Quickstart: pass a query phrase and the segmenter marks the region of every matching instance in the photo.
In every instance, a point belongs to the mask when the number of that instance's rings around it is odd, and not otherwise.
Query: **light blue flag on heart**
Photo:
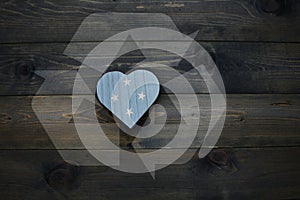
[[[97,95],[100,102],[125,124],[131,129],[136,123],[144,114],[150,107],[153,104],[159,93],[160,86],[157,78],[152,72],[145,70],[137,70],[127,75],[117,71],[107,73],[103,75],[100,79],[97,84]]]

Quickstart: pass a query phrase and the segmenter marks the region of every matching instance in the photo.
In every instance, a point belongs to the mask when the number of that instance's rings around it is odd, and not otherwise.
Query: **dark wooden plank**
[[[161,1],[141,1],[123,0],[113,1],[109,0],[99,1],[75,1],[67,0],[62,2],[58,0],[44,1],[7,1],[1,1],[0,43],[29,42],[43,42],[70,41],[73,35],[83,20],[89,15],[95,13],[111,12],[142,13],[164,13],[169,15],[183,33],[189,34],[199,29],[197,39],[201,40],[254,41],[265,41],[300,42],[299,12],[300,6],[299,1],[295,0],[283,1],[272,7],[272,4],[261,5],[260,1],[248,0],[236,1],[232,0],[222,1],[217,0],[209,1],[202,0],[200,1],[195,0],[170,2],[165,0]],[[86,31],[87,36],[82,40],[87,41],[95,41],[95,32],[101,32],[101,36],[96,39],[105,39],[108,35],[116,33],[124,28],[132,28],[137,26],[144,25],[154,20],[150,18],[143,21],[119,24],[112,27],[111,21],[107,22],[103,22]],[[156,22],[157,27],[165,22]]]
[[[138,174],[122,173],[103,166],[93,167],[77,167],[73,165],[62,164],[60,156],[53,150],[18,150],[0,150],[0,174],[1,178],[0,191],[1,195],[8,199],[121,199],[175,199],[292,199],[300,199],[300,182],[299,178],[300,174],[299,146],[288,148],[253,148],[231,149],[216,149],[205,158],[200,160],[196,156],[186,164],[169,166],[164,169],[157,171],[155,180],[148,174]]]
[[[300,99],[299,95],[294,94],[288,95],[240,95],[227,95],[227,101],[228,105],[225,125],[221,136],[217,144],[218,147],[249,147],[272,146],[294,146],[300,144],[299,125]],[[8,96],[0,98],[1,115],[0,122],[1,136],[0,149],[50,149],[54,148],[49,137],[40,123],[31,107],[32,96]],[[71,106],[71,96],[40,96],[40,108],[43,108],[45,115],[49,117],[47,121],[48,127],[51,132],[55,133],[63,147],[67,149],[80,149],[84,148],[79,139],[74,124],[73,118],[80,119],[80,123],[93,124],[88,114],[95,109],[95,104],[86,104],[83,110],[72,115]],[[158,103],[164,105],[168,115],[167,122],[164,131],[157,135],[149,139],[145,139],[133,140],[133,138],[121,132],[115,124],[111,114],[100,105],[96,107],[96,111],[98,120],[106,134],[112,141],[118,143],[124,148],[130,148],[132,142],[140,148],[158,148],[163,146],[173,138],[177,131],[180,115],[172,104],[170,99],[175,99],[174,95],[163,95],[158,98]],[[197,95],[201,108],[201,112],[200,127],[197,138],[192,147],[199,147],[202,143],[203,136],[206,132],[210,117],[209,106],[209,95]],[[189,107],[182,108],[185,114],[191,121],[196,120],[193,115],[194,109],[192,105]],[[159,123],[159,116],[156,121]],[[161,113],[157,113],[158,117]]]
[[[227,93],[300,93],[300,70],[300,44],[260,43],[240,43],[212,42],[210,43],[201,43],[214,59],[222,75]],[[43,70],[63,70],[56,74],[48,73],[48,79],[53,82],[53,90],[45,90],[42,94],[72,94],[74,78],[81,63],[75,59],[82,60],[89,49],[98,43],[76,43],[77,48],[80,49],[79,53],[73,53],[71,58],[62,54],[68,44],[53,43],[55,44],[2,45],[0,49],[0,95],[31,95],[36,93],[45,79],[35,74],[34,71]],[[151,51],[151,57],[154,61],[163,63],[171,66],[179,62],[178,67],[173,67],[181,73],[186,73],[186,77],[197,93],[208,93],[204,80],[199,75],[189,71],[192,67],[186,62],[180,61],[179,58],[166,52],[155,51]],[[131,68],[133,64],[140,62],[144,59],[140,52],[136,51],[125,55],[118,59],[110,66],[109,70],[119,70],[125,72]],[[154,72],[160,75],[162,80],[168,80],[173,77],[165,68],[153,68]],[[95,86],[100,76],[93,71],[88,74],[86,80],[89,85]],[[181,93],[187,92],[183,87]]]

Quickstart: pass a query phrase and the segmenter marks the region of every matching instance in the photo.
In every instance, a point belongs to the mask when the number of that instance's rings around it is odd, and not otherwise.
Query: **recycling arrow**
[[[182,163],[181,157],[192,144],[197,135],[200,119],[200,107],[201,102],[199,102],[193,88],[186,79],[184,74],[180,74],[171,66],[166,65],[162,62],[158,62],[152,59],[148,53],[147,49],[156,49],[172,53],[186,60],[194,67],[191,69],[201,75],[205,82],[209,91],[211,100],[211,118],[207,132],[199,152],[199,156],[202,157],[206,155],[216,143],[221,133],[225,121],[226,99],[224,85],[220,74],[215,64],[205,49],[190,36],[180,33],[170,18],[163,15],[157,15],[158,19],[163,19],[165,23],[162,27],[155,27],[151,26],[143,27],[137,27],[117,33],[113,35],[97,45],[94,44],[83,51],[87,54],[83,60],[79,59],[82,64],[78,71],[38,71],[37,74],[44,77],[45,81],[37,94],[44,93],[56,89],[52,87],[56,82],[53,77],[58,78],[64,74],[69,73],[68,76],[74,77],[73,95],[80,95],[80,97],[72,98],[72,106],[68,107],[68,112],[73,113],[80,112],[81,105],[87,101],[93,104],[99,103],[95,100],[96,82],[115,59],[129,52],[136,50],[141,50],[146,59],[135,65],[133,70],[139,68],[147,68],[152,69],[153,64],[158,68],[162,67],[168,69],[168,73],[174,78],[160,84],[165,88],[169,89],[176,97],[178,102],[173,102],[180,114],[182,123],[180,123],[176,134],[170,142],[160,149],[150,152],[139,152],[135,153],[124,150],[110,141],[105,134],[97,119],[96,112],[89,112],[89,118],[93,121],[89,125],[82,123],[79,118],[74,118],[74,123],[79,137],[87,150],[99,163],[124,172],[137,173],[153,172],[174,163]],[[138,138],[133,143],[133,147],[137,150],[140,138],[146,138],[154,135],[163,130],[164,126],[151,123],[147,126],[143,127],[139,127],[135,130],[124,130],[130,135],[134,135]],[[48,127],[47,123],[48,117],[44,115],[38,98],[34,98],[32,102],[33,108],[56,148],[62,148],[60,141],[56,134]],[[74,152],[62,150],[58,150],[65,159],[72,158],[76,158],[81,165],[94,165],[96,163],[86,159],[81,154],[77,156]],[[102,14],[98,14],[87,18],[79,28],[72,41],[76,41],[83,37],[86,28],[85,24],[92,18],[93,20],[98,17],[102,19],[112,15]],[[71,42],[64,52],[73,58],[78,59],[75,55],[80,48]],[[194,121],[190,121],[187,114],[182,112],[182,108],[192,105]],[[150,111],[150,117],[154,118],[152,110],[158,109],[162,112],[166,111],[161,105],[157,104]],[[179,95],[182,88],[191,94],[187,102],[184,95]],[[120,21],[124,21],[126,14],[113,14],[114,17],[121,17]],[[172,65],[177,65],[181,60],[176,60]],[[98,79],[90,79],[91,75]],[[167,118],[163,118],[163,125]],[[121,130],[124,129],[118,124]],[[159,78],[160,74],[156,74]]]

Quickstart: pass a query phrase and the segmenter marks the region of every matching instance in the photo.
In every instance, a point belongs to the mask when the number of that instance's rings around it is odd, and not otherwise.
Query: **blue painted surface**
[[[131,129],[136,123],[150,107],[153,104],[159,93],[160,86],[157,78],[152,72],[145,70],[137,70],[127,75],[117,71],[107,73],[103,75],[100,79],[97,84],[97,95],[100,102],[125,124]]]

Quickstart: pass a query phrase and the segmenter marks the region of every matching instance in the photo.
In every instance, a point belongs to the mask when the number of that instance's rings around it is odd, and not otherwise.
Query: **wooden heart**
[[[159,82],[157,78],[152,72],[145,70],[137,70],[127,75],[117,71],[107,73],[103,75],[100,79],[97,84],[97,94],[98,98],[103,105],[108,109],[126,125],[131,129],[136,123],[144,114],[150,107],[154,102],[158,96],[160,87]]]

